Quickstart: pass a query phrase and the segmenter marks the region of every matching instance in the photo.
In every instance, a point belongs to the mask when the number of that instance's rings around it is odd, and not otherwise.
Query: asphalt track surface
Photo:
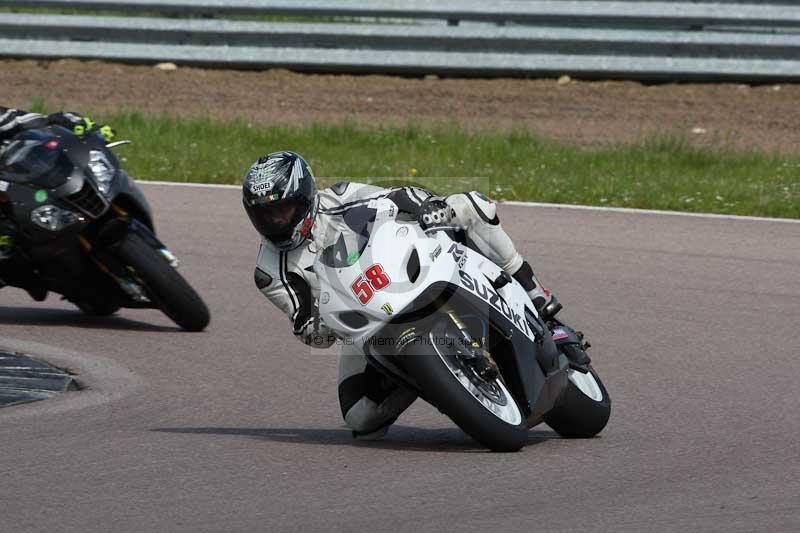
[[[236,190],[147,186],[160,235],[182,260],[182,271],[208,301],[213,318],[206,333],[183,333],[155,310],[125,310],[108,319],[88,319],[54,297],[37,304],[15,288],[0,291],[0,346],[21,349],[79,371],[88,390],[0,411],[0,531],[425,531],[430,530],[495,531],[798,531],[800,524],[800,224],[502,206],[500,215],[505,227],[565,304],[564,318],[585,330],[594,347],[590,351],[614,401],[611,421],[599,438],[563,440],[543,425],[531,431],[529,445],[515,455],[486,453],[432,407],[417,401],[381,443],[355,443],[342,424],[336,400],[336,351],[312,351],[293,340],[287,320],[256,291],[252,279],[257,239],[242,212]]]

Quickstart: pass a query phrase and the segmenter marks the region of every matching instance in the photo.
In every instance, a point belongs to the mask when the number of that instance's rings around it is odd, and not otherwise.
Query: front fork
[[[96,240],[99,246],[95,246],[83,234],[79,238],[80,246],[102,272],[111,277],[126,294],[135,302],[139,304],[146,304],[150,302],[145,290],[130,270],[124,265],[116,265],[112,257],[102,251],[111,250],[129,233],[136,233],[162,254],[167,262],[174,268],[179,267],[179,260],[152,232],[147,226],[135,218],[130,217],[128,212],[115,204],[111,204],[111,209],[116,217],[107,223],[99,232]]]
[[[468,364],[472,366],[479,376],[483,379],[491,382],[500,376],[499,367],[492,357],[489,351],[485,349],[486,339],[477,340],[469,333],[468,329],[452,307],[448,306],[443,306],[443,310],[448,316],[456,327],[463,334],[466,345],[463,350],[459,350],[459,354]]]

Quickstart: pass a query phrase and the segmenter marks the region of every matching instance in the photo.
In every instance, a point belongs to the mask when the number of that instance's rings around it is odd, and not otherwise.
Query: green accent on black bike
[[[103,125],[99,130],[102,135],[103,135],[104,139],[108,142],[112,141],[115,137],[115,133],[113,129],[109,126],[107,125]]]
[[[73,126],[73,132],[75,135],[82,136],[87,133],[95,131],[99,132],[108,143],[113,140],[116,135],[113,129],[107,125],[97,128],[97,123],[88,117],[83,117],[84,123]]]

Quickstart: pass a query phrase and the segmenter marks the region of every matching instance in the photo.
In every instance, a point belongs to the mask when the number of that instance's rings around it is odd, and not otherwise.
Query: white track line
[[[800,224],[800,219],[775,218],[750,216],[733,215],[706,213],[699,213],[659,210],[615,207],[589,206],[584,205],[562,204],[555,204],[531,202],[513,201],[502,201],[504,205],[522,206],[529,207],[538,207],[581,210],[601,211],[636,214],[660,215],[686,217],[705,218],[732,220],[788,223],[793,224]]]
[[[685,212],[628,208],[579,205],[569,204],[558,204],[517,201],[500,201],[503,205],[543,208],[614,212],[630,214],[657,215],[700,218],[732,220],[800,224],[800,219],[774,218],[764,217]],[[148,184],[168,186],[185,187],[227,189],[241,189],[241,185],[214,184],[137,180],[136,184]]]

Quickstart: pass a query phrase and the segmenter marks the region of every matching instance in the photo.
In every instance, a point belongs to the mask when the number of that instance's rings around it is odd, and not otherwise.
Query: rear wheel
[[[201,331],[209,324],[210,316],[206,304],[176,269],[169,264],[164,256],[138,235],[129,232],[118,246],[117,253],[124,263],[133,269],[136,275],[144,286],[148,297],[171,319],[182,328],[189,331]]]
[[[587,438],[595,436],[603,430],[609,420],[611,408],[611,400],[601,380],[593,368],[589,365],[589,373],[583,373],[573,369],[569,369],[569,383],[556,407],[546,415],[545,422],[561,436],[569,438]]]
[[[428,334],[424,342],[412,342],[403,355],[406,370],[422,389],[421,396],[450,418],[465,432],[477,441],[494,451],[507,452],[516,451],[523,447],[527,439],[528,429],[524,415],[500,377],[491,381],[483,380],[468,363],[457,353],[462,341],[460,334],[448,330],[448,325],[444,322],[434,327]]]

